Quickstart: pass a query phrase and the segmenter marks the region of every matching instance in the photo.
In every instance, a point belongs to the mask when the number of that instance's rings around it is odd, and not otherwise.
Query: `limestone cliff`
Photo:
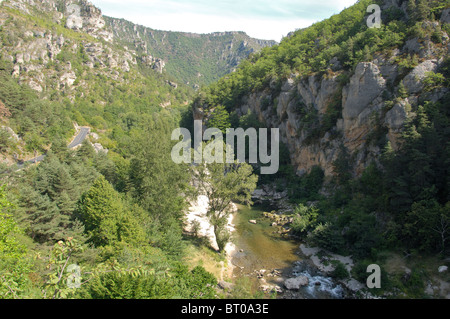
[[[85,81],[91,70],[113,81],[119,81],[123,82],[124,74],[129,73],[132,65],[137,65],[136,53],[126,48],[117,48],[114,44],[113,34],[106,28],[101,11],[88,1],[56,0],[35,1],[31,0],[12,0],[1,2],[0,7],[0,22],[2,38],[2,45],[0,49],[1,58],[14,64],[12,76],[19,79],[20,83],[28,84],[33,90],[44,93],[53,90],[64,93],[73,101],[77,89],[82,89],[88,94],[88,86]]]
[[[348,151],[355,176],[359,175],[373,161],[378,161],[385,145],[388,140],[394,149],[399,148],[399,139],[404,123],[410,118],[414,117],[417,106],[426,101],[436,102],[448,92],[447,87],[432,88],[425,86],[427,77],[440,71],[449,52],[450,44],[448,36],[442,25],[448,22],[450,9],[445,9],[442,14],[440,21],[422,21],[420,27],[440,36],[438,40],[432,39],[428,36],[422,38],[412,37],[401,46],[375,54],[368,60],[358,63],[351,71],[342,66],[346,61],[339,61],[336,57],[328,61],[328,70],[307,75],[296,73],[289,76],[279,84],[274,76],[270,84],[242,95],[234,110],[240,116],[246,115],[250,109],[267,127],[280,129],[282,140],[290,150],[291,161],[299,175],[309,172],[313,166],[321,166],[327,176],[333,175],[333,163],[340,155],[343,148]],[[197,103],[194,107],[194,119],[203,119],[212,105]],[[401,1],[385,1],[385,10],[393,7],[401,13],[406,15],[405,4],[400,5]],[[412,58],[417,60],[407,68],[400,62]],[[332,117],[330,112],[337,112]]]

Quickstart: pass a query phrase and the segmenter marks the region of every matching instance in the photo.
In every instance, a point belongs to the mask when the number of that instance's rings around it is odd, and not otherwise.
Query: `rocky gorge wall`
[[[124,82],[124,75],[130,72],[140,61],[157,72],[162,73],[165,66],[165,62],[158,58],[150,56],[138,56],[136,52],[125,47],[120,48],[115,45],[116,40],[106,24],[101,11],[90,2],[85,0],[47,0],[41,1],[25,0],[0,1],[0,27],[4,35],[0,52],[1,58],[14,64],[12,76],[19,79],[20,83],[29,85],[32,89],[38,92],[45,92],[51,89],[66,91],[66,95],[73,99],[75,89],[87,90],[87,85],[84,80],[89,72],[81,72],[82,68],[100,73],[114,81]],[[64,58],[64,55],[82,57],[82,65],[75,65],[72,58]]]
[[[330,68],[326,74],[315,74],[304,77],[293,74],[280,85],[274,81],[263,90],[245,95],[236,111],[239,116],[243,116],[250,111],[257,115],[260,121],[271,128],[279,128],[282,141],[289,149],[291,161],[299,175],[303,175],[315,166],[320,166],[328,177],[333,175],[333,162],[337,160],[343,148],[347,150],[352,162],[354,175],[358,177],[372,161],[378,160],[387,141],[397,150],[403,126],[409,118],[414,117],[418,106],[425,101],[436,102],[445,95],[448,89],[427,90],[424,81],[431,72],[438,72],[448,54],[450,45],[448,35],[444,32],[441,44],[436,44],[429,40],[410,39],[404,46],[376,56],[370,61],[358,63],[352,73],[344,71],[339,60],[333,59],[330,63]],[[399,65],[399,61],[408,55],[417,57],[418,61],[415,67],[407,69]],[[333,120],[333,125],[326,126],[327,117],[330,110],[337,110],[338,114]],[[201,107],[194,107],[194,118],[198,120],[206,117]],[[431,28],[439,28],[439,22],[423,21],[424,27]],[[450,10],[446,9],[440,23],[447,23]]]

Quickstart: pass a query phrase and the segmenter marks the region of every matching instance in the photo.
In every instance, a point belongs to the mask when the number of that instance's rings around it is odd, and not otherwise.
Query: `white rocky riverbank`
[[[219,251],[213,226],[211,224],[207,216],[207,210],[209,205],[209,201],[207,197],[203,195],[199,195],[196,200],[190,203],[190,207],[186,214],[184,231],[192,234],[196,233],[197,236],[207,238],[212,249]],[[230,241],[225,247],[225,252],[227,260],[227,263],[223,265],[222,274],[220,280],[223,280],[227,278],[231,278],[233,270],[233,266],[231,261],[232,255],[236,250],[236,246]],[[235,232],[235,226],[233,223],[235,213],[237,213],[238,207],[233,203],[229,206],[230,214],[226,227],[230,233]]]
[[[335,266],[333,261],[337,261],[343,264],[347,270],[350,275],[348,279],[338,281],[349,290],[354,293],[363,289],[367,287],[364,284],[351,277],[351,273],[354,266],[353,260],[351,256],[343,256],[336,254],[331,253],[317,247],[309,247],[304,244],[301,244],[300,247],[302,254],[309,258],[316,268],[322,272],[326,275],[330,275],[335,270]]]

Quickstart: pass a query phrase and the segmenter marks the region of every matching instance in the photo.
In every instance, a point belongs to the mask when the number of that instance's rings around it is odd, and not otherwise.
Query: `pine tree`
[[[94,148],[90,142],[87,139],[83,141],[83,142],[79,149],[77,151],[77,157],[78,157],[84,161],[86,161],[94,158],[95,154],[95,152]]]
[[[144,238],[143,231],[130,212],[126,210],[120,196],[103,176],[100,176],[94,183],[90,189],[82,197],[79,204],[78,212],[85,225],[85,229],[90,236],[92,242],[97,246],[102,246],[111,245],[118,242],[140,242],[141,245]]]
[[[416,4],[416,0],[409,0],[407,6],[407,11],[410,17],[410,21],[411,20],[412,20],[411,18],[415,18],[417,6]]]
[[[62,162],[63,162],[67,159],[68,151],[67,145],[65,140],[62,138],[58,136],[53,140],[51,148],[51,152]]]
[[[408,97],[408,93],[406,87],[404,85],[403,81],[401,81],[398,87],[398,96],[402,98],[403,98],[403,99]]]
[[[417,19],[420,20],[425,20],[429,18],[430,14],[430,9],[428,4],[428,0],[417,0],[417,10],[416,8],[417,15]]]
[[[222,105],[218,105],[214,110],[208,122],[208,127],[211,128],[216,128],[220,130],[225,134],[226,133],[226,129],[231,127],[230,120],[230,116],[228,112],[224,106]]]
[[[138,135],[133,137],[132,149],[134,156],[130,162],[129,177],[133,197],[137,199],[139,204],[154,218],[158,220],[165,227],[167,221],[173,219],[180,220],[183,215],[182,211],[186,206],[186,198],[180,194],[186,191],[189,179],[188,170],[186,166],[175,164],[170,157],[172,145],[170,141],[170,136],[166,134],[162,134],[156,130],[148,132],[142,132]]]

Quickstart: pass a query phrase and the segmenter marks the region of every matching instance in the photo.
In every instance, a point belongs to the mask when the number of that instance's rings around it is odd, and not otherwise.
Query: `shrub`
[[[339,261],[337,261],[337,264],[333,272],[332,273],[332,277],[339,280],[346,279],[350,276],[350,275],[348,271],[343,263]]]
[[[308,240],[311,245],[320,247],[336,253],[341,253],[344,249],[344,243],[345,245],[344,239],[337,228],[329,222],[325,223],[320,223],[308,236]]]
[[[295,215],[293,219],[292,228],[293,232],[299,234],[304,234],[312,230],[316,227],[318,218],[318,209],[312,206],[308,207],[302,204],[298,205],[293,213]]]

